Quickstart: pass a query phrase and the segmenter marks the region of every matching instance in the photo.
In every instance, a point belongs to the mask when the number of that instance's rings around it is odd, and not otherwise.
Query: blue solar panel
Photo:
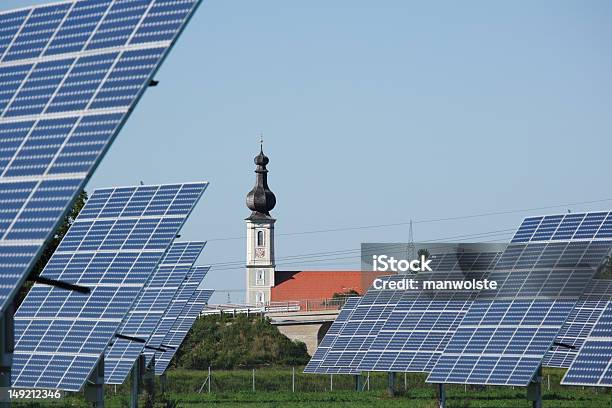
[[[159,354],[156,358],[155,371],[155,375],[161,375],[165,372],[173,357],[187,335],[191,327],[205,307],[207,303],[214,291],[212,290],[203,290],[197,289],[181,312],[171,329],[163,341],[163,344],[173,347],[167,351]]]
[[[358,368],[362,371],[416,372],[429,372],[442,352],[469,308],[477,292],[459,291],[421,291],[404,291],[399,302],[390,314],[387,320],[371,345]],[[500,254],[495,252],[483,252],[479,253],[452,253],[432,256],[432,268],[434,272],[417,274],[416,280],[446,280],[457,281],[475,279],[484,279],[495,264]]]
[[[612,387],[612,302],[608,302],[605,308],[599,317],[591,332],[582,346],[563,379],[561,384],[566,385],[601,386]]]
[[[498,282],[499,288],[495,293],[484,293],[477,297],[428,377],[427,382],[440,383],[457,383],[525,386],[529,384],[556,337],[594,273],[610,250],[610,239],[607,235],[609,212],[526,218],[488,278]]]
[[[333,345],[320,363],[316,373],[341,374],[359,374],[358,368],[367,351],[385,323],[388,317],[401,298],[403,291],[386,289],[370,290],[363,296],[353,312],[349,317],[347,323],[341,328]],[[403,279],[405,275],[396,275],[383,278],[387,281],[395,281]]]
[[[0,288],[0,313],[19,289],[40,252],[76,196],[82,189],[136,104],[171,47],[200,2],[195,0],[84,0],[67,2],[0,13],[0,206],[3,210],[0,214],[0,272],[3,284]]]
[[[590,334],[597,321],[610,300],[612,300],[612,280],[593,279],[588,286],[576,306],[572,311],[557,336],[556,341],[563,344],[574,346],[575,350],[565,347],[553,347],[546,355],[543,361],[543,366],[548,367],[565,368],[569,368],[575,357]]]
[[[90,287],[92,293],[84,294],[36,284],[31,290],[15,315],[15,332],[16,342],[12,380],[16,388],[52,388],[74,391],[80,390],[150,276],[157,266],[191,211],[207,187],[207,182],[172,185],[128,187],[96,190],[88,201],[43,271],[41,276]]]
[[[526,218],[519,228],[510,243],[522,243],[558,240],[566,241],[575,240],[612,239],[612,213],[608,212],[595,212],[593,213],[571,213],[559,215],[552,215]]]
[[[338,335],[342,330],[350,318],[361,298],[359,297],[352,297],[347,299],[346,303],[344,304],[337,317],[330,327],[304,370],[305,373],[319,373],[326,370],[321,370],[320,365],[329,351],[334,345]]]
[[[168,334],[188,302],[200,285],[210,268],[209,266],[196,266],[191,269],[186,278],[180,286],[175,296],[172,300],[170,305],[147,343],[148,346],[159,348],[163,343],[165,338]],[[145,350],[145,354],[148,364],[153,356],[160,354],[149,350]]]
[[[121,334],[146,340],[151,336],[188,273],[200,254],[205,244],[204,242],[175,242],[170,248],[140,294],[126,318],[117,331]],[[127,376],[144,347],[143,343],[116,338],[106,352],[104,364],[105,372],[105,384],[122,384]]]

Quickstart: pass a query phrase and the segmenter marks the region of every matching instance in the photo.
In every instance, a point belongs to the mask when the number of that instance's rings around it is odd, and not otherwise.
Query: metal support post
[[[542,408],[542,392],[541,388],[542,382],[542,367],[540,366],[537,371],[534,377],[527,387],[527,399],[531,401],[533,408]]]
[[[167,389],[167,377],[165,371],[160,377],[160,383],[161,393],[164,395]]]
[[[13,357],[14,345],[14,326],[13,321],[14,309],[14,304],[9,304],[4,313],[0,317],[0,387],[7,389],[11,387],[11,369]],[[0,407],[5,408],[10,407],[10,402],[0,402]]]
[[[393,372],[389,372],[388,375],[388,395],[392,397],[395,395],[395,373]]]
[[[357,392],[359,392],[363,391],[362,378],[361,374],[358,374],[354,376],[355,378],[355,388]]]
[[[143,383],[143,387],[147,394],[147,406],[152,406],[155,399],[155,356],[153,356],[148,366],[144,368]],[[141,355],[142,361],[142,365],[145,366],[146,364],[146,359],[144,355]]]
[[[446,406],[446,399],[445,386],[443,383],[439,383],[441,384],[438,384],[438,398],[439,408],[445,408]]]
[[[131,374],[132,385],[131,392],[130,404],[130,408],[138,408],[138,398],[141,391],[142,375],[140,357],[134,363]]]
[[[103,353],[95,368],[90,376],[87,381],[85,387],[85,399],[89,402],[91,402],[94,408],[104,408],[104,355]]]

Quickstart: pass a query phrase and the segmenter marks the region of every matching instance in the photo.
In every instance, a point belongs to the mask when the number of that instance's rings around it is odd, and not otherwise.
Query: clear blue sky
[[[160,86],[149,90],[90,182],[88,189],[117,185],[207,180],[212,184],[183,231],[184,239],[210,239],[244,236],[245,196],[254,182],[252,157],[257,153],[259,132],[264,132],[266,153],[270,156],[270,185],[277,196],[277,233],[284,233],[431,219],[548,206],[588,200],[612,199],[610,180],[612,168],[612,1],[431,2],[335,0],[286,1],[208,0],[203,5],[158,75]],[[359,242],[407,241],[408,227],[396,227],[277,237],[277,259],[298,254],[359,248]],[[415,240],[428,240],[514,228],[528,212],[415,225]],[[200,263],[245,262],[245,240],[210,241]],[[335,269],[360,267],[357,252],[352,258],[324,260],[316,256],[279,269]],[[244,269],[237,263],[234,270],[213,270],[205,283],[217,289],[243,289]],[[2,0],[2,10],[45,2]],[[612,200],[571,209],[608,209]]]

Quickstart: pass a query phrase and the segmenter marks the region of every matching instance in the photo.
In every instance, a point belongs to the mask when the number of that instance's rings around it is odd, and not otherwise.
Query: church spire
[[[268,171],[265,166],[270,162],[268,158],[263,151],[263,136],[260,141],[260,152],[254,159],[256,166],[256,180],[255,185],[251,191],[246,195],[246,206],[252,211],[250,219],[257,218],[271,218],[270,211],[275,207],[276,199],[274,194],[270,189],[267,183],[267,175]]]

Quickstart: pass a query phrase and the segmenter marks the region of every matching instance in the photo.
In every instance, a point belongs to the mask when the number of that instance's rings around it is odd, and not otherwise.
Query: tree
[[[17,307],[22,302],[32,285],[31,279],[39,276],[71,226],[85,204],[88,198],[87,192],[83,190],[77,197],[69,211],[64,218],[62,222],[55,232],[53,236],[45,246],[29,276],[29,280],[23,286],[17,298]]]
[[[419,249],[417,253],[419,259],[420,259],[422,255],[425,259],[426,261],[430,256],[430,252],[425,248],[421,248],[423,249]]]
[[[258,316],[248,316],[244,314],[240,314],[234,317],[226,315],[215,315],[203,316],[197,319],[185,340],[177,352],[172,364],[177,367],[191,369],[206,369],[210,366],[219,369],[249,368],[265,366],[285,366],[304,365],[310,360],[304,343],[292,341],[279,332],[277,328],[270,323],[269,319]]]
[[[342,298],[356,296],[360,296],[360,293],[353,289],[349,289],[343,292],[337,292],[332,295],[332,299]]]

